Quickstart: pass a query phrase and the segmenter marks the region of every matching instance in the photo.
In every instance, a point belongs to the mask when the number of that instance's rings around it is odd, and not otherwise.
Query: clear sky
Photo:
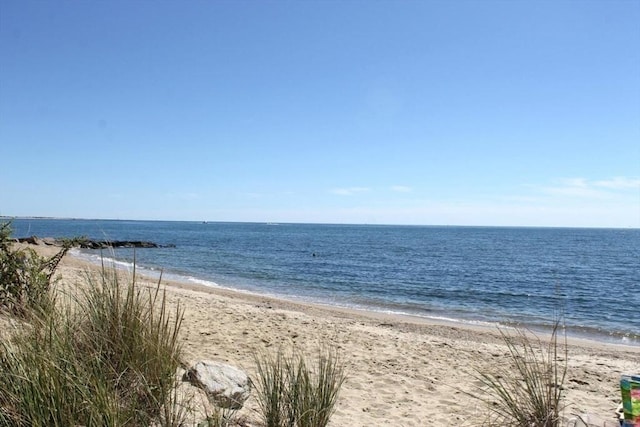
[[[48,1],[0,0],[0,215],[174,220],[480,225],[640,227],[640,1],[463,1]]]

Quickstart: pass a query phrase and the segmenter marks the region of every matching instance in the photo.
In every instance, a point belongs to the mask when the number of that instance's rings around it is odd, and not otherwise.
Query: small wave
[[[260,296],[277,299],[287,299],[291,300],[293,299],[286,296],[264,292],[258,292],[241,288],[229,286],[225,286],[213,281],[202,279],[192,276],[171,274],[164,277],[177,282],[192,283],[206,287],[246,294],[247,295]]]
[[[439,322],[453,323],[456,324],[468,325],[493,328],[501,325],[500,323],[469,319],[449,317],[447,316],[433,315],[429,315],[409,312],[392,310],[372,310],[368,308],[366,310],[377,312],[381,312],[387,314],[404,316],[423,319]]]
[[[186,281],[209,287],[220,288],[224,288],[215,282],[201,279],[191,276],[176,276],[176,278],[184,280],[186,279]]]
[[[124,269],[128,271],[133,269],[134,263],[132,262],[121,260],[114,258],[105,256],[101,254],[90,254],[79,251],[78,252],[71,254],[81,259],[89,261],[93,264],[100,265],[105,264],[109,265],[113,265],[120,269]],[[136,265],[136,269],[140,266]]]
[[[455,324],[475,326],[490,328],[501,327],[505,326],[497,322],[484,321],[475,319],[466,319],[460,316],[459,318],[434,314],[430,314],[420,313],[408,310],[390,309],[386,308],[354,303],[350,304],[342,302],[330,301],[319,298],[295,298],[293,299],[298,299],[330,307],[334,307],[350,309],[364,312],[377,313],[394,316],[398,316],[417,319],[422,319],[426,321],[442,322]]]
[[[142,266],[138,263],[131,261],[119,259],[104,255],[103,253],[87,253],[77,249],[73,249],[68,253],[77,258],[98,266],[112,266],[118,270],[126,271],[128,273],[133,273],[134,268],[137,274],[141,274],[156,279],[160,278],[162,271],[152,267]]]

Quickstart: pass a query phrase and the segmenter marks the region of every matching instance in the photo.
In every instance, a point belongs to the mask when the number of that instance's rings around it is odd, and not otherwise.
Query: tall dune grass
[[[181,349],[178,338],[182,315],[179,307],[174,314],[168,311],[164,294],[158,285],[155,289],[141,288],[134,277],[123,285],[114,270],[103,269],[98,277],[88,276],[84,290],[70,305],[61,305],[31,318],[30,322],[0,343],[0,426],[50,426],[107,425],[111,426],[180,425],[179,405],[174,405],[176,380],[175,374],[180,362]]]

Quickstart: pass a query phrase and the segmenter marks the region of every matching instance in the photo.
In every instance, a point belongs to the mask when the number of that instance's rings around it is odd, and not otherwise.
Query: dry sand
[[[310,352],[326,343],[338,348],[346,365],[348,378],[342,389],[336,411],[329,425],[348,427],[395,426],[478,426],[485,418],[486,410],[484,405],[466,394],[478,394],[480,385],[475,378],[477,370],[486,371],[509,363],[508,351],[496,330],[453,324],[437,324],[418,319],[347,310],[288,301],[182,283],[166,283],[167,297],[172,307],[179,303],[184,310],[184,319],[181,331],[187,364],[208,358],[238,366],[252,376],[255,372],[254,353],[264,351],[275,352],[282,346]],[[565,415],[591,413],[612,421],[620,399],[618,382],[621,374],[640,371],[640,348],[581,341],[569,340]],[[64,279],[61,283],[82,285],[86,270],[97,271],[98,267],[67,255],[56,274]],[[256,399],[253,395],[239,413],[252,425],[259,425]],[[38,250],[54,250],[40,246]]]

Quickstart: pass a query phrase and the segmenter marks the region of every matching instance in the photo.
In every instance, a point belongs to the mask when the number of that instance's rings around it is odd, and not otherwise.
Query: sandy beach
[[[185,311],[181,331],[186,364],[205,359],[227,362],[244,370],[251,376],[255,373],[254,354],[261,352],[275,352],[280,348],[296,348],[310,352],[325,344],[337,347],[344,361],[348,377],[341,391],[336,411],[330,425],[336,427],[403,426],[478,426],[487,414],[483,404],[467,395],[477,394],[480,384],[475,378],[478,371],[486,371],[509,362],[508,351],[496,330],[455,324],[440,324],[417,319],[341,309],[287,301],[184,283],[164,282],[170,307],[180,306]],[[640,371],[640,348],[570,339],[568,351],[568,372],[565,384],[565,416],[569,418],[574,414],[591,413],[613,422],[620,399],[618,382],[621,374]],[[73,291],[74,285],[84,286],[86,272],[97,272],[99,267],[66,255],[57,272],[61,287]],[[257,403],[254,394],[238,414],[250,425],[258,425]],[[38,247],[39,252],[54,253],[54,248]],[[152,281],[140,278],[139,282],[153,285]]]

